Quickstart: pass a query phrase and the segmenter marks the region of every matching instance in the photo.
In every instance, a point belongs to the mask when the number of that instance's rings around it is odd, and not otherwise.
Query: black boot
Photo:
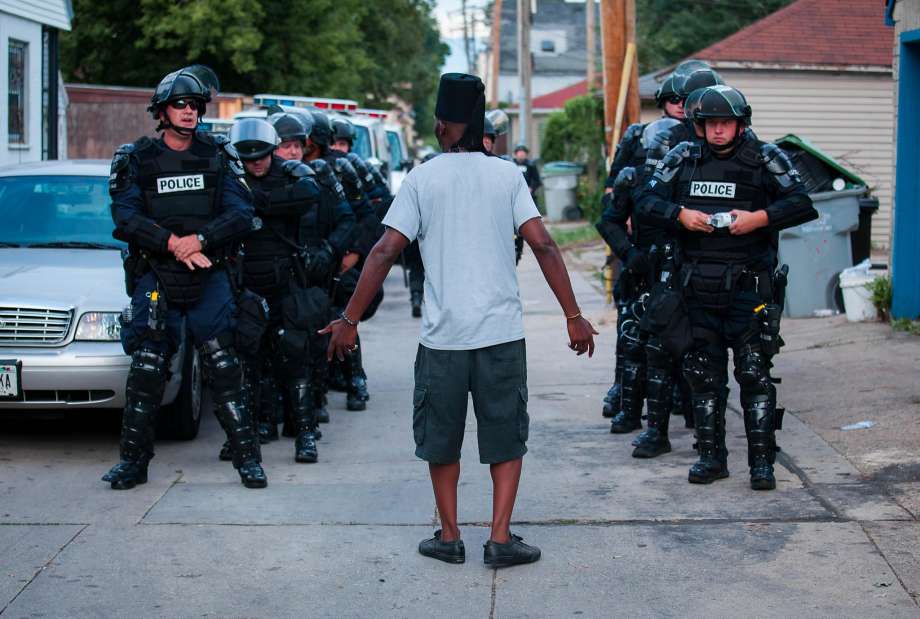
[[[606,418],[612,418],[614,415],[621,398],[621,384],[617,376],[616,381],[610,388],[603,399],[602,416]]]
[[[315,433],[317,423],[315,417],[309,381],[303,377],[290,382],[287,387],[292,409],[292,413],[297,430],[297,436],[295,440],[295,461],[302,463],[314,463],[318,461],[318,456]]]
[[[750,469],[750,480],[751,488],[755,490],[772,490],[776,488],[776,483],[774,472],[775,455],[777,451],[775,436],[775,395],[757,395],[746,399],[743,403],[745,427],[748,445],[748,462]]]
[[[668,435],[669,420],[672,403],[672,397],[671,370],[657,367],[648,367],[647,392],[647,421],[648,429],[640,435],[632,456],[636,458],[653,458],[663,454],[668,453],[672,450]]]
[[[314,414],[318,423],[330,423],[330,415],[326,407],[327,399],[323,390],[316,387],[312,388],[313,398],[313,402]]]
[[[345,359],[349,367],[348,373],[350,377],[349,386],[346,403],[347,410],[352,411],[358,411],[365,410],[369,399],[369,394],[367,388],[367,383],[366,374],[363,368],[362,355],[360,341],[356,341],[358,348]]]
[[[259,404],[258,413],[258,431],[261,444],[265,444],[279,439],[278,426],[278,411],[281,401],[273,377],[263,375],[260,380],[258,398]]]
[[[423,292],[413,291],[411,294],[411,314],[413,318],[419,318],[422,316],[422,312]]]
[[[623,369],[625,362],[622,352],[618,351],[615,356],[615,361],[614,382],[608,391],[603,401],[602,415],[606,418],[612,418],[618,411],[621,398],[621,388]]]
[[[133,353],[131,365],[126,385],[126,403],[123,415],[120,449],[120,462],[102,477],[103,481],[110,483],[112,489],[120,490],[133,488],[137,485],[147,483],[148,462],[154,457],[153,443],[157,414],[167,379],[168,358],[160,352],[144,348]]]
[[[260,464],[261,458],[258,439],[242,386],[242,373],[239,357],[230,345],[216,338],[203,343],[200,351],[206,374],[210,381],[215,413],[226,433],[231,446],[233,466],[237,469],[243,484],[248,488],[263,488],[267,486],[267,478]]]
[[[643,385],[644,377],[643,367],[635,362],[627,361],[624,366],[621,387],[621,399],[619,412],[612,418],[610,433],[621,434],[629,433],[642,428],[641,417],[643,406]]]
[[[691,468],[689,472],[689,483],[708,484],[720,479],[728,477],[727,460],[728,453],[724,442],[725,438],[724,411],[720,405],[722,399],[712,394],[705,394],[693,397],[693,403],[699,459]]]

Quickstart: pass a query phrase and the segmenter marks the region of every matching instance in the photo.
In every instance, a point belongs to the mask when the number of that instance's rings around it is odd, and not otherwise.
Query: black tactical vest
[[[682,230],[680,242],[685,267],[690,272],[689,283],[694,297],[703,307],[720,312],[730,305],[739,284],[747,274],[761,274],[772,270],[775,254],[773,242],[774,236],[765,227],[745,235],[731,235],[728,228],[718,228],[710,234]],[[739,210],[751,212],[764,209],[770,204],[766,194],[765,171],[759,159],[760,142],[746,139],[729,159],[717,159],[708,148],[704,148],[702,159],[685,162],[678,180],[677,202],[688,208],[711,214]]]
[[[197,233],[202,227],[216,216],[219,210],[220,190],[225,163],[222,149],[207,136],[196,133],[190,148],[184,151],[175,151],[167,147],[162,140],[143,138],[137,142],[134,154],[138,163],[136,181],[143,194],[145,213],[158,224],[179,237]],[[149,256],[148,261],[166,295],[167,302],[184,308],[200,301],[202,284],[213,268],[191,270],[171,256],[165,257]],[[217,257],[210,256],[214,262]]]
[[[273,208],[282,208],[287,205],[291,206],[290,210],[285,209],[285,214],[271,214],[258,210],[256,214],[261,225],[247,237],[243,244],[243,285],[264,297],[272,297],[286,288],[293,273],[293,261],[297,251],[300,215],[296,214],[306,197],[297,190],[297,180],[282,169],[283,160],[274,156],[269,171],[264,177],[256,178],[247,174],[247,182],[257,196],[256,203],[270,203]]]
[[[753,140],[747,140],[740,145],[738,151],[727,159],[717,159],[708,149],[704,149],[702,159],[685,163],[677,182],[678,186],[676,202],[688,208],[712,214],[734,210],[755,211],[764,209],[769,205],[763,168],[759,160],[759,143]],[[731,262],[751,265],[767,259],[772,253],[771,234],[764,228],[747,235],[731,235],[727,228],[718,228],[711,234],[683,231],[681,237],[682,249],[685,256],[696,261]]]
[[[219,209],[220,185],[224,163],[222,150],[207,137],[196,133],[190,148],[183,151],[175,151],[167,147],[162,140],[143,140],[137,143],[135,154],[139,163],[136,180],[144,195],[146,214],[158,224],[180,237],[196,233],[208,222],[215,217]]]
[[[340,203],[347,200],[342,188],[329,165],[324,160],[320,159],[307,163],[316,173],[317,183],[320,189],[320,198],[318,208],[311,209],[300,220],[299,242],[309,248],[315,249],[323,245],[324,241],[329,237],[335,226],[335,213]]]

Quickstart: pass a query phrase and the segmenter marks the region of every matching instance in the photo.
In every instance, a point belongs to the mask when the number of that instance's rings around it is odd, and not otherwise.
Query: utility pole
[[[491,44],[492,49],[491,64],[490,94],[489,98],[491,106],[497,106],[499,101],[499,83],[501,52],[501,33],[502,11],[502,0],[494,0],[492,17]]]
[[[517,0],[518,34],[518,64],[521,90],[519,107],[520,115],[520,129],[518,139],[519,143],[526,143],[532,139],[531,79],[532,67],[532,58],[530,50],[531,4],[531,0]]]
[[[595,35],[595,0],[586,0],[585,4],[586,10],[586,34],[587,64],[587,91],[589,94],[593,92],[596,86],[596,63],[595,50],[596,46]]]
[[[635,0],[601,0],[601,29],[603,56],[603,75],[605,136],[610,157],[616,146],[614,140],[620,140],[616,130],[640,119],[640,107],[638,89],[638,74],[635,50]]]

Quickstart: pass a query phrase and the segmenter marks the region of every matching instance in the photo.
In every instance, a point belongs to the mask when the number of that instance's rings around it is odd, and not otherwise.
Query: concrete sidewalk
[[[687,484],[686,473],[695,456],[689,430],[674,430],[674,452],[651,462],[631,459],[628,437],[610,435],[599,405],[613,372],[614,328],[594,284],[577,272],[573,278],[583,311],[601,325],[596,358],[577,358],[568,349],[564,320],[531,255],[519,267],[528,339],[531,435],[514,530],[545,551],[540,563],[497,572],[480,563],[491,501],[487,467],[477,464],[474,416],[469,416],[461,491],[461,517],[469,561],[458,567],[419,557],[415,545],[438,525],[425,464],[414,459],[411,428],[412,366],[420,323],[409,318],[409,303],[398,272],[389,277],[385,304],[362,330],[372,398],[367,412],[347,413],[340,393],[331,398],[332,423],[325,426],[318,465],[294,465],[290,438],[265,447],[269,487],[262,492],[243,489],[230,465],[216,461],[222,433],[209,416],[196,442],[159,444],[146,487],[115,493],[97,479],[117,457],[117,433],[110,430],[74,431],[80,424],[0,421],[0,613],[5,617],[192,617],[339,617],[776,616],[915,617],[920,613],[915,600],[920,587],[918,506],[911,481],[885,482],[873,477],[865,462],[845,458],[850,433],[824,438],[801,418],[833,416],[836,427],[869,413],[875,401],[851,373],[862,373],[846,345],[875,350],[871,328],[861,343],[811,347],[791,343],[778,365],[787,413],[777,491],[757,494],[748,488],[743,423],[735,413],[728,420],[731,477],[706,488]],[[915,389],[916,374],[906,386],[900,374],[886,373],[894,385],[875,396]],[[838,337],[838,326],[829,323],[816,342]],[[910,358],[913,342],[885,344]]]

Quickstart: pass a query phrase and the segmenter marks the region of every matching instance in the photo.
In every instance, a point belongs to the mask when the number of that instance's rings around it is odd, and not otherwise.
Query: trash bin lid
[[[869,185],[857,175],[845,168],[832,157],[806,139],[793,134],[789,134],[777,139],[774,143],[781,147],[786,146],[791,146],[807,152],[837,172],[843,177],[847,184],[847,188],[851,188],[857,186],[867,187]]]
[[[542,176],[571,175],[581,175],[584,171],[584,166],[578,163],[563,161],[547,162],[542,168]]]

